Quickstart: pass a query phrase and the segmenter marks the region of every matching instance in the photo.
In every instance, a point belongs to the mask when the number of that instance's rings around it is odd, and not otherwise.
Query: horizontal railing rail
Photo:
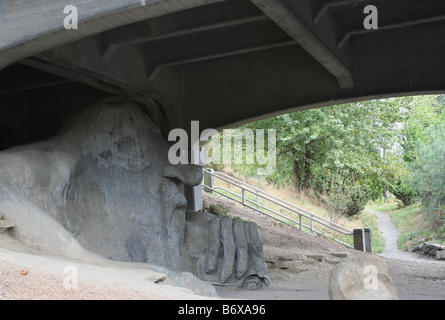
[[[350,248],[354,247],[338,238],[333,234],[337,233],[348,237],[353,235],[353,231],[343,226],[279,198],[233,177],[224,173],[205,168],[203,169],[204,177],[204,183],[201,185],[204,191],[213,193],[214,192],[241,204],[255,211],[281,222],[292,226],[313,234],[318,234]],[[215,183],[215,179],[220,180],[239,189],[240,193],[234,192]],[[298,221],[282,212],[277,211],[277,206],[280,211],[286,211],[298,215]],[[315,226],[322,226],[333,233],[326,233]],[[307,220],[305,224],[304,220]]]

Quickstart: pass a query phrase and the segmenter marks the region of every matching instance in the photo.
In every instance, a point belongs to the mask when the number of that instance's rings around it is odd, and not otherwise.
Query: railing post
[[[205,170],[203,173],[204,177],[204,185],[208,187],[209,188],[204,188],[206,192],[211,193],[214,188],[215,184],[214,179],[214,170],[210,168],[209,172]]]
[[[256,204],[258,210],[259,208],[259,189],[256,189]]]
[[[310,225],[311,223],[311,233],[312,235],[314,231],[313,224],[313,215],[312,214],[310,215],[311,221]]]
[[[302,229],[302,216],[303,215],[299,214],[299,220],[300,232]]]
[[[245,190],[246,189],[242,188],[242,204],[245,204]]]

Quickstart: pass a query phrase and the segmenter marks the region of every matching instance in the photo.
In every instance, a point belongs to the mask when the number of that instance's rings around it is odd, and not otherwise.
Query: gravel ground
[[[30,300],[39,299],[50,300],[54,299],[61,300],[129,300],[133,299],[162,300],[180,300],[209,299],[194,294],[189,290],[162,284],[156,284],[149,280],[150,274],[146,269],[129,269],[94,266],[71,261],[58,257],[53,257],[29,250],[4,235],[0,235],[0,299],[13,300],[21,299]],[[302,257],[300,269],[269,268],[272,285],[257,291],[244,291],[234,287],[226,286],[216,287],[221,298],[239,299],[318,300],[328,299],[328,286],[329,273],[334,265],[349,258],[365,254],[284,225],[277,224],[274,220],[243,208],[237,204],[225,201],[212,195],[204,194],[204,199],[208,204],[212,203],[220,205],[226,209],[230,215],[256,222],[259,226],[266,258],[284,254]],[[436,299],[445,300],[445,262],[426,259],[409,259],[405,256],[381,255],[387,263],[392,277],[398,289],[400,299]],[[73,288],[72,275],[75,267],[78,278],[77,287]]]
[[[121,289],[107,285],[106,286],[95,283],[78,283],[76,290],[72,285],[69,290],[64,287],[64,278],[56,274],[37,270],[31,264],[12,264],[1,261],[0,284],[0,299],[11,300],[32,300],[36,299],[51,300],[55,299],[60,300],[88,300],[93,299],[97,300],[106,299],[112,300],[121,299],[129,300],[142,298],[147,299],[156,299],[154,295],[146,295],[140,292]]]
[[[206,299],[205,297],[197,296],[187,289],[172,286],[165,284],[157,284],[153,282],[153,271],[146,269],[137,268],[107,267],[81,263],[59,257],[49,256],[35,252],[24,251],[20,249],[11,250],[10,245],[8,249],[0,248],[0,299],[9,300],[142,300],[191,300]]]

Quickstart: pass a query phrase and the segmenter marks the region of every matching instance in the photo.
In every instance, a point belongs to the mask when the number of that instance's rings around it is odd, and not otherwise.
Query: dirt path
[[[383,212],[367,209],[367,211],[372,213],[376,215],[378,219],[378,227],[382,235],[385,240],[385,247],[384,252],[380,253],[379,256],[386,257],[395,259],[406,260],[412,260],[419,261],[419,259],[423,259],[417,255],[413,253],[402,251],[398,249],[398,245],[397,243],[399,235],[394,224],[388,214]]]

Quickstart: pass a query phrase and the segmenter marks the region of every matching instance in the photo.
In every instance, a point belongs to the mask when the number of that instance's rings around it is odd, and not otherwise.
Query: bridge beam
[[[378,0],[372,1],[379,11],[379,30],[363,30],[363,21],[366,17],[363,10],[370,0],[136,0],[90,0],[74,1],[79,10],[79,30],[67,30],[63,29],[63,7],[60,1],[46,0],[38,4],[32,0],[5,0],[0,2],[0,68],[12,61],[29,65],[27,69],[10,67],[16,71],[29,72],[34,68],[59,77],[36,73],[44,85],[38,90],[40,83],[26,80],[16,85],[8,82],[8,67],[0,73],[6,83],[0,95],[9,101],[29,96],[29,101],[35,101],[33,92],[57,91],[60,96],[68,96],[74,83],[96,88],[100,97],[104,94],[129,94],[137,100],[157,100],[168,120],[175,119],[169,127],[184,128],[190,121],[199,120],[202,127],[221,129],[269,116],[310,108],[367,99],[412,94],[442,92],[445,87],[443,74],[445,49],[443,38],[445,22],[445,2],[441,0],[412,0],[402,4],[399,0]],[[73,80],[71,84],[63,79]]]
[[[221,2],[226,0],[189,0],[185,1],[179,0],[126,0],[123,4],[123,0],[88,0],[77,3],[73,1],[77,8],[79,21],[77,30],[66,30],[63,25],[66,16],[64,9],[67,3],[57,0],[44,1],[43,5],[40,1],[28,0],[21,1],[11,0],[2,0],[0,10],[0,28],[2,36],[0,40],[0,70],[10,64],[53,48],[105,31],[140,21],[204,5]]]
[[[337,78],[339,84],[342,89],[350,88],[354,86],[354,78],[352,73],[340,59],[337,54],[328,48],[322,37],[314,33],[297,15],[305,15],[313,19],[306,0],[299,0],[298,10],[293,10],[280,0],[250,0],[296,41],[321,64],[331,73]],[[300,4],[306,2],[305,6]]]

